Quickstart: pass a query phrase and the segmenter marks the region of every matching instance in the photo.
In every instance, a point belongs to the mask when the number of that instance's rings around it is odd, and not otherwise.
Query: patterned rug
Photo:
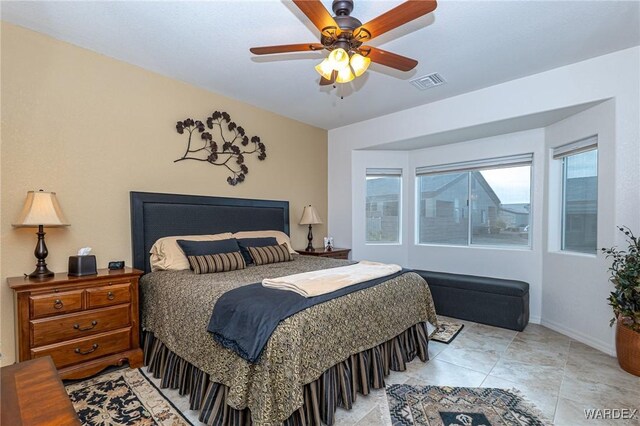
[[[125,368],[106,373],[91,379],[67,385],[66,390],[83,425],[98,425],[102,426],[113,425],[132,425],[185,426],[192,425],[160,392],[138,369]]]
[[[464,326],[463,324],[459,323],[451,322],[439,319],[439,328],[436,332],[432,337],[432,339],[442,343],[449,344],[460,332]]]
[[[535,426],[552,425],[549,421],[545,419],[535,406],[522,398],[517,391],[494,388],[470,388],[402,385],[390,385],[386,389],[393,426]]]

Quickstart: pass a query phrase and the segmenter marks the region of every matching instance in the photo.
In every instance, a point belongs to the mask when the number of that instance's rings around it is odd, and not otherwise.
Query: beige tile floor
[[[523,333],[459,320],[452,320],[463,322],[465,327],[452,343],[448,345],[433,341],[429,345],[430,362],[424,363],[415,359],[404,372],[393,372],[386,380],[386,384],[437,385],[468,387],[493,387],[519,390],[526,398],[537,406],[546,417],[557,425],[575,426],[588,425],[640,425],[640,379],[620,369],[615,358],[540,325],[530,324]],[[365,397],[360,395],[352,410],[337,409],[336,426],[391,426],[385,390],[380,389]],[[611,409],[619,408],[639,409],[637,417],[632,420],[586,420],[583,410],[592,408]],[[178,396],[176,391],[165,391],[168,397],[197,425],[197,413],[188,410],[188,398]]]

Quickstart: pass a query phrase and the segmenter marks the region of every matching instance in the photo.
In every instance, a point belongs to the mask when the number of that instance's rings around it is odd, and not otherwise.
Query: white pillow
[[[228,232],[219,234],[205,235],[177,236],[165,237],[159,239],[155,242],[150,251],[150,263],[152,271],[167,270],[183,270],[190,269],[189,262],[184,253],[177,243],[178,239],[196,241],[214,241],[234,238],[232,234]]]
[[[274,230],[265,230],[263,231],[243,231],[234,233],[233,237],[237,239],[248,238],[254,238],[275,237],[279,245],[280,244],[286,244],[290,254],[296,254],[297,252],[293,250],[289,236],[283,232]]]

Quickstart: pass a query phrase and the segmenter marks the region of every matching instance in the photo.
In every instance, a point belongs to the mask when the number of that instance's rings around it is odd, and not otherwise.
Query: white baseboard
[[[615,357],[616,355],[615,347],[611,344],[592,337],[582,332],[570,329],[561,324],[555,323],[557,322],[542,319],[539,323],[544,326],[567,336],[575,340],[585,344],[603,352],[607,354]]]
[[[529,321],[529,323],[540,324],[541,324],[541,318],[538,316],[530,316]]]

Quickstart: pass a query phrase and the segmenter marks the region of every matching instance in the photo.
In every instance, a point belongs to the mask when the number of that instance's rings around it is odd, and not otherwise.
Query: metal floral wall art
[[[259,161],[266,160],[266,148],[258,136],[249,137],[243,128],[232,121],[230,115],[226,112],[215,111],[211,116],[207,117],[206,124],[201,121],[189,118],[177,122],[176,129],[179,134],[189,133],[186,151],[182,157],[174,161],[193,160],[207,162],[213,165],[226,167],[232,175],[227,177],[227,182],[234,186],[244,181],[249,170],[245,163],[245,156],[256,153]],[[199,135],[201,144],[194,141],[194,133]],[[205,131],[207,127],[210,131]]]

